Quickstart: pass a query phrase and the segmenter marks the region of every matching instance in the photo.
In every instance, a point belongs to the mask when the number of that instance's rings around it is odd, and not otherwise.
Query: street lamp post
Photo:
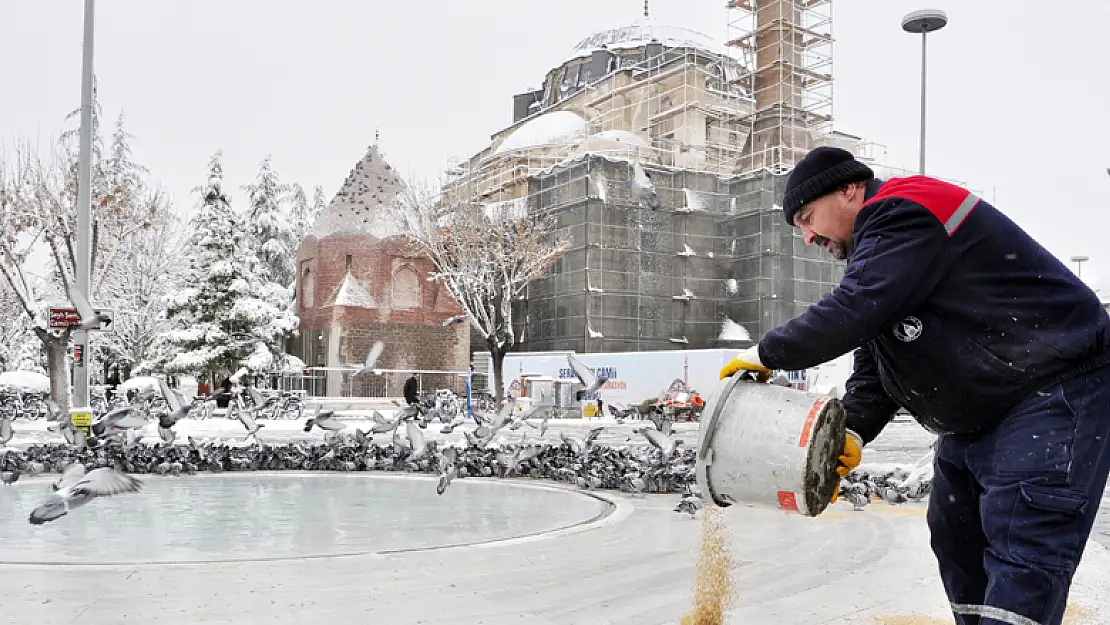
[[[76,289],[91,301],[90,287],[91,283],[91,158],[93,87],[93,72],[94,0],[85,0],[80,120],[80,141],[79,145],[77,217],[77,254],[75,270]],[[73,408],[89,406],[88,385],[88,343],[89,331],[80,330],[73,333],[75,355],[80,349],[80,358],[74,363],[73,398]]]
[[[927,65],[927,35],[944,27],[948,21],[947,15],[939,9],[922,9],[906,14],[902,21],[902,28],[907,32],[921,34],[922,45],[921,64],[921,106],[920,129],[920,150],[919,173],[924,175],[925,171],[926,141],[926,87]]]
[[[1070,258],[1071,262],[1076,263],[1077,277],[1081,277],[1081,264],[1089,260],[1089,257],[1085,255],[1077,255]]]

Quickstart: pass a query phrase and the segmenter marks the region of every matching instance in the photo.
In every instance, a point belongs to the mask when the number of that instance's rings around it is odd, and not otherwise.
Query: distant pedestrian
[[[403,388],[403,394],[406,402],[409,406],[419,403],[419,373],[413,373],[406,382]]]
[[[114,367],[110,370],[106,383],[105,397],[108,402],[111,402],[117,391],[118,386],[121,384],[120,374],[118,368]]]
[[[217,408],[225,409],[229,407],[232,395],[231,393],[232,383],[229,378],[225,378],[221,383],[220,388],[216,395],[216,402]]]

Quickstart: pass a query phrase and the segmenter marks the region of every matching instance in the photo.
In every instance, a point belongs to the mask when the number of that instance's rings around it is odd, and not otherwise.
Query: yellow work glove
[[[720,379],[724,379],[733,375],[742,370],[756,372],[759,382],[765,382],[770,379],[771,374],[771,370],[762,365],[758,352],[758,346],[754,346],[742,351],[722,368],[720,372]]]
[[[862,440],[855,432],[848,430],[846,434],[845,444],[843,454],[838,457],[838,462],[837,473],[842,477],[846,477],[851,470],[859,466],[862,458]]]
[[[846,477],[851,470],[859,466],[862,458],[862,441],[857,434],[849,430],[846,432],[845,443],[843,452],[838,458],[837,474],[841,477]],[[838,499],[839,485],[831,497],[830,504],[835,503]]]

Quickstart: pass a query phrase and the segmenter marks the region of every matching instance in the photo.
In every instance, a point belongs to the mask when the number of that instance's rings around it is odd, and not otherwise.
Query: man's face
[[[850,256],[852,233],[856,214],[862,202],[863,190],[862,185],[849,185],[810,202],[802,207],[794,216],[794,224],[802,230],[806,245],[818,245],[824,248],[838,260],[845,260]]]

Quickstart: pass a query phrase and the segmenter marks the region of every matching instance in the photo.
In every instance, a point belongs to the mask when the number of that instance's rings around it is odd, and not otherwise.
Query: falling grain
[[[682,617],[681,625],[722,625],[731,599],[731,577],[732,563],[728,547],[728,534],[722,509],[712,505],[705,505],[702,521],[700,553],[697,564],[697,575],[694,592],[694,603],[692,611]]]

